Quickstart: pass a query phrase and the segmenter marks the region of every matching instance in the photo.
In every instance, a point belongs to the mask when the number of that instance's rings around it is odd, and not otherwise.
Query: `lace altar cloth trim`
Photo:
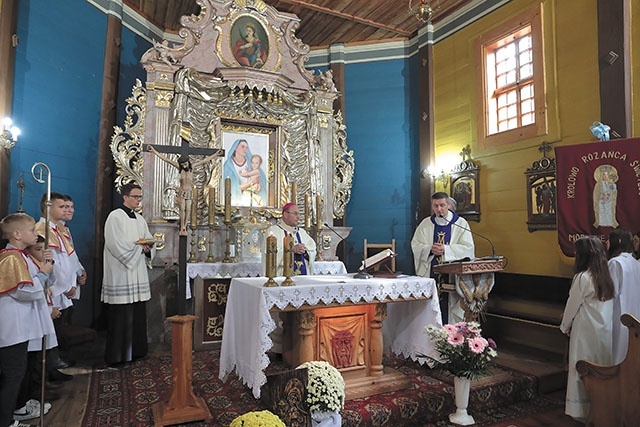
[[[187,264],[187,276],[192,279],[198,276],[205,279],[218,278],[249,277],[258,277],[262,276],[262,264],[259,262],[248,262],[226,263],[218,262],[216,263],[191,263]],[[313,263],[315,273],[321,275],[347,275],[346,266],[340,261],[317,261]]]
[[[400,343],[396,338],[391,345],[392,351],[414,358],[418,354],[430,354],[432,349],[423,328],[430,323],[441,323],[439,306],[436,298],[430,298],[436,293],[434,279],[411,276],[395,278],[373,278],[365,280],[355,279],[349,276],[295,276],[295,286],[263,288],[265,278],[234,278],[231,283],[227,304],[220,359],[220,379],[225,380],[228,374],[235,369],[240,379],[252,390],[254,397],[260,398],[260,389],[266,382],[264,371],[269,363],[267,352],[273,344],[269,334],[277,328],[270,310],[274,308],[283,309],[288,306],[298,308],[305,304],[314,306],[320,303],[373,302],[388,300],[404,302],[389,303],[388,307],[398,305],[389,310],[390,315],[385,322],[391,329],[386,332],[390,337],[401,336]],[[411,298],[420,299],[417,301],[403,301]],[[280,284],[284,278],[276,278]],[[257,312],[257,316],[248,315]]]

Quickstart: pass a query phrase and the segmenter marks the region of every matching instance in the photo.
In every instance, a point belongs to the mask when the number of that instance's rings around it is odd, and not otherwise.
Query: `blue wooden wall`
[[[345,86],[347,141],[349,148],[354,150],[355,170],[351,201],[347,208],[347,225],[353,228],[347,240],[347,266],[349,271],[355,271],[361,262],[363,254],[363,242],[364,238],[373,243],[383,243],[395,238],[398,255],[396,268],[406,273],[414,272],[410,244],[415,225],[414,216],[418,199],[416,187],[419,164],[419,148],[417,132],[417,86],[415,78],[416,61],[412,58],[345,65]]]

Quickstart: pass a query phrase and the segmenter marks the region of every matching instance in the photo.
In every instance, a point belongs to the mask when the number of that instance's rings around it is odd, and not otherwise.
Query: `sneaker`
[[[33,419],[40,417],[40,402],[34,399],[31,399],[26,402],[25,406],[19,409],[14,411],[14,415],[13,417],[15,421],[21,421]],[[45,402],[44,409],[44,414],[47,414],[52,407],[50,403]]]
[[[15,420],[14,423],[9,426],[10,427],[34,427],[28,424],[23,423],[19,422],[21,421]]]

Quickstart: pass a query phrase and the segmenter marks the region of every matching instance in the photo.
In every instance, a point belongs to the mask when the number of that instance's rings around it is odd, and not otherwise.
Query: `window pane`
[[[524,126],[535,123],[535,115],[532,113],[521,116],[523,117],[522,118],[522,126]]]
[[[522,114],[531,113],[529,112],[533,111],[533,101],[531,100],[525,100],[527,101],[523,101],[521,105],[521,110]]]
[[[523,66],[520,68],[520,78],[527,78],[532,76],[533,74],[533,68],[532,64],[528,64]]]

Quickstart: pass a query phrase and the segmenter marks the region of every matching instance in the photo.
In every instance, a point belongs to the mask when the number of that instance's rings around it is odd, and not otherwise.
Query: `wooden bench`
[[[640,419],[640,322],[634,316],[624,313],[621,317],[621,323],[629,328],[629,339],[628,352],[624,361],[618,365],[612,366],[597,365],[583,360],[577,362],[576,368],[582,379],[591,403],[586,425],[600,427],[629,427],[639,425]]]

